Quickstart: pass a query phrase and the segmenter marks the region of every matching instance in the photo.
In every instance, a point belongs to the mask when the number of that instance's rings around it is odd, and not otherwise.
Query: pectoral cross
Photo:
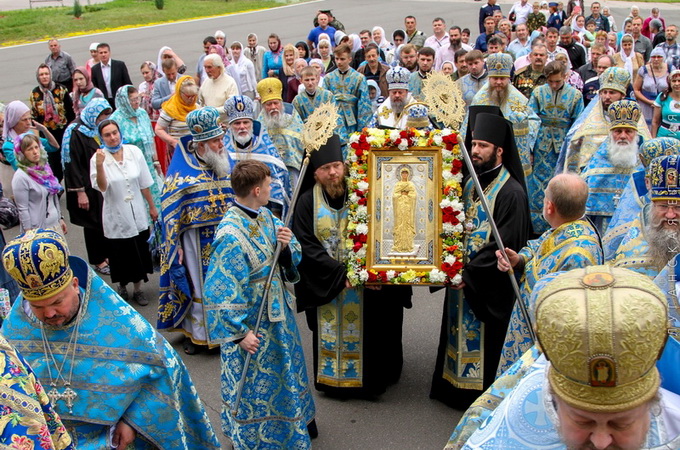
[[[50,399],[51,403],[56,407],[58,400],[64,400],[68,409],[70,415],[73,411],[74,402],[78,394],[66,384],[66,388],[62,394],[57,389],[55,385],[46,393]]]

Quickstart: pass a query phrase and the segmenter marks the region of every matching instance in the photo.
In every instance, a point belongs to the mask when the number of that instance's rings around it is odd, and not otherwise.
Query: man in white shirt
[[[529,14],[533,13],[533,6],[527,2],[529,0],[520,0],[513,5],[509,13],[509,17],[512,17],[513,12],[515,14],[515,18],[509,20],[513,20],[514,25],[526,24],[527,19]]]
[[[462,42],[461,28],[458,26],[453,26],[449,29],[448,40],[445,46],[435,50],[435,70],[440,71],[443,63],[447,61],[455,62],[455,54],[457,50],[464,49],[470,51],[474,48]]]
[[[440,48],[445,47],[448,43],[448,36],[446,35],[445,28],[446,24],[444,18],[438,17],[433,20],[432,24],[433,28],[433,35],[429,37],[425,40],[424,47],[429,47],[436,51]]]

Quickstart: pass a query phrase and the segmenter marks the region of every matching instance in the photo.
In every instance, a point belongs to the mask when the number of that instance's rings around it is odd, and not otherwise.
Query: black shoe
[[[129,295],[126,287],[124,286],[119,286],[118,289],[118,294],[124,301],[128,302],[129,300]]]
[[[134,300],[141,306],[145,306],[149,304],[148,300],[142,291],[135,291],[133,294],[133,300]]]
[[[318,437],[318,430],[315,419],[313,419],[307,426],[308,433],[311,439],[314,439]]]

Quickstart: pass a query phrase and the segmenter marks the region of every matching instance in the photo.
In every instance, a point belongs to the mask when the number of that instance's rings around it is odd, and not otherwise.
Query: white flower
[[[455,227],[453,224],[449,223],[443,223],[443,230],[444,234],[449,235],[455,233]]]
[[[349,140],[350,145],[351,144],[359,142],[360,135],[359,133],[356,133],[352,134]]]
[[[367,272],[368,271],[364,269],[359,272],[359,279],[360,281],[365,283],[369,278],[369,273]]]
[[[451,134],[453,134],[452,133],[451,129],[447,128],[445,128],[441,130],[441,135],[443,136],[447,136]]]
[[[356,225],[356,230],[355,230],[357,234],[367,234],[368,232],[368,226],[365,224],[361,223]]]
[[[464,229],[462,223],[460,223],[456,225],[455,224],[453,232],[456,233],[462,233]]]
[[[442,157],[444,161],[448,160],[453,158],[453,152],[444,148],[442,150]],[[442,137],[438,136],[440,141],[442,141]],[[442,143],[440,142],[438,145],[439,145]]]
[[[359,201],[359,197],[356,193],[352,192],[349,196],[349,200],[350,202],[355,204],[356,203]]]
[[[369,135],[366,140],[369,144],[374,142],[376,138],[373,136]]]
[[[449,180],[454,178],[454,175],[448,170],[443,170],[442,172],[442,176],[445,180]]]
[[[460,211],[456,216],[460,223],[465,221],[465,215],[463,211]]]
[[[398,130],[393,130],[389,132],[389,137],[391,141],[395,141],[400,138],[400,131]]]
[[[443,142],[441,135],[436,134],[433,138],[433,143],[437,146],[441,146]]]
[[[452,199],[454,200],[450,200],[450,205],[454,210],[461,211],[463,210],[463,203],[456,199]]]
[[[358,258],[365,258],[366,256],[367,251],[366,250],[366,246],[362,246],[356,253],[355,251],[355,256]]]
[[[452,177],[456,181],[460,183],[463,181],[463,176],[462,172],[460,172]]]
[[[389,281],[396,277],[396,271],[392,270],[388,271],[386,273],[387,280]]]
[[[462,278],[461,274],[457,274],[451,279],[451,283],[454,285],[458,285],[462,282]]]
[[[364,181],[361,181],[357,183],[357,189],[362,190],[360,191],[365,191],[369,188],[369,184],[368,183]]]
[[[443,209],[445,208],[453,205],[453,203],[450,199],[446,198],[444,198],[440,203],[440,208]]]
[[[355,153],[351,153],[348,158],[350,162],[356,162],[358,159],[357,155]]]
[[[444,262],[450,264],[454,264],[456,261],[456,257],[453,255],[448,255],[444,258]]]
[[[444,282],[446,278],[446,274],[442,271],[438,269],[434,268],[436,269],[431,270],[429,274],[429,278],[431,282],[437,283]]]
[[[398,149],[404,151],[408,149],[408,140],[406,139],[402,139],[398,145]]]

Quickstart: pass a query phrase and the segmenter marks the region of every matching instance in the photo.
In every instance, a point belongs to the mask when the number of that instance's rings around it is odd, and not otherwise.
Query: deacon
[[[302,141],[303,122],[299,115],[290,103],[284,103],[282,97],[283,86],[279,78],[270,78],[262,79],[257,85],[257,90],[262,106],[258,121],[264,126],[264,130],[269,136],[277,150],[279,156],[283,161],[289,173],[291,186],[295,186],[305,154]]]
[[[232,203],[233,194],[229,177],[231,165],[222,142],[224,132],[220,122],[218,109],[211,107],[205,107],[189,112],[186,121],[191,134],[181,138],[168,170],[162,195],[162,207],[163,239],[161,249],[160,293],[157,324],[159,330],[182,332],[185,336],[184,351],[192,355],[201,349],[207,349],[207,340],[203,299],[204,281],[208,266],[210,251],[216,227]]]
[[[538,234],[548,230],[548,225],[542,215],[543,207],[543,194],[554,172],[560,148],[567,132],[572,124],[583,110],[582,93],[565,82],[567,69],[565,64],[559,61],[554,61],[547,64],[543,70],[547,83],[534,89],[529,100],[529,107],[536,112],[542,122],[533,149],[533,157],[532,172],[527,181],[529,194],[529,201],[532,219],[533,231]]]
[[[661,374],[656,366],[668,338],[668,307],[665,296],[653,282],[644,276],[624,269],[600,265],[559,274],[537,293],[536,310],[536,333],[543,353],[479,429],[467,441],[462,449],[556,448],[603,449],[680,448],[680,396],[659,386],[678,375],[674,372]],[[495,384],[507,384],[510,380],[504,378]]]
[[[522,299],[526,306],[526,311],[534,311],[530,302],[533,289],[538,280],[550,273],[603,264],[603,255],[599,236],[593,225],[584,217],[586,202],[588,198],[588,187],[582,178],[574,174],[560,174],[550,180],[545,191],[542,213],[550,227],[538,239],[532,240],[519,252],[506,248],[509,264],[500,251],[496,251],[498,269],[503,272],[508,272],[512,266],[514,272],[522,275],[520,287]],[[506,335],[499,366],[496,375],[500,376],[508,369],[533,345],[526,320],[522,315],[519,305],[515,304]]]
[[[638,154],[639,142],[637,124],[641,116],[641,111],[638,103],[630,100],[621,100],[609,106],[610,126],[609,138],[601,144],[599,148],[586,165],[581,175],[589,186],[590,193],[586,207],[586,213],[593,222],[601,235],[605,234],[609,221],[614,213],[622,192],[634,171],[641,170]]]
[[[498,269],[495,251],[499,248],[492,233],[490,221],[494,221],[505,246],[517,251],[526,245],[530,230],[530,219],[524,177],[510,122],[497,115],[477,112],[478,108],[472,107],[470,111],[472,129],[470,154],[474,168],[494,216],[488,217],[480,202],[472,180],[468,179],[462,194],[466,209],[463,278],[462,284],[447,290],[437,358],[430,396],[456,409],[466,408],[491,384],[494,378],[515,297],[508,275]]]
[[[630,73],[625,68],[615,67],[609,67],[600,76],[598,97],[593,99],[583,111],[572,125],[563,142],[556,168],[556,173],[567,172],[580,173],[596,151],[609,135],[611,119],[608,114],[609,107],[615,102],[624,99],[631,82]],[[638,133],[645,140],[650,139],[651,135],[643,117],[636,124]]]
[[[369,127],[373,128],[402,129],[406,128],[407,114],[407,105],[414,101],[409,91],[409,78],[411,74],[406,68],[399,66],[388,69],[387,76],[389,96],[378,108],[374,114]]]
[[[475,95],[470,106],[481,105],[491,105],[499,107],[504,117],[512,123],[514,138],[520,156],[525,177],[531,173],[531,156],[540,124],[540,120],[536,114],[528,105],[528,99],[510,83],[510,79],[513,62],[511,55],[500,53],[487,56],[488,82]],[[466,130],[466,126],[464,122],[462,129]]]
[[[62,235],[50,230],[33,228],[8,243],[3,252],[3,265],[20,286],[22,292],[2,326],[2,332],[22,354],[46,389],[51,401],[80,448],[102,449],[109,448],[126,449],[130,444],[133,448],[186,449],[219,449],[219,444],[186,367],[169,343],[138,313],[88,267],[87,263],[79,258],[71,256]]]
[[[332,93],[326,89],[319,86],[319,75],[316,69],[310,65],[301,70],[301,79],[305,89],[293,99],[293,106],[304,123],[310,115],[320,106],[327,103],[335,104],[335,99]]]
[[[651,162],[649,170],[650,195],[651,203],[643,208],[639,219],[631,225],[611,259],[607,261],[611,266],[627,268],[653,278],[657,276],[659,272],[680,251],[680,211],[677,204],[680,199],[680,191],[677,187],[677,171],[680,167],[680,158],[678,154],[656,158]]]
[[[305,360],[295,317],[294,300],[284,283],[294,283],[300,278],[296,268],[300,260],[300,245],[290,230],[266,208],[271,190],[271,178],[268,166],[257,160],[245,160],[236,164],[231,175],[231,184],[235,194],[235,203],[227,212],[217,229],[205,285],[205,298],[209,343],[221,345],[222,413],[223,432],[237,449],[275,448],[286,449],[311,449],[310,434],[316,435],[314,400],[309,389]],[[243,387],[243,395],[237,408],[235,403],[247,353],[253,355]],[[264,298],[265,283],[270,271],[275,271],[268,297]],[[254,331],[262,302],[267,303],[259,330]],[[277,242],[283,247],[278,260],[273,261]]]
[[[333,93],[338,107],[338,111],[343,120],[343,126],[339,134],[348,137],[354,132],[359,131],[367,126],[372,114],[371,103],[366,78],[350,66],[351,60],[351,48],[346,44],[340,44],[334,50],[335,62],[338,68],[327,74],[323,79],[323,87]]]
[[[286,214],[292,192],[288,170],[266,130],[262,128],[261,122],[254,120],[254,103],[250,98],[242,96],[232,96],[225,103],[225,110],[229,119],[228,130],[223,139],[225,150],[234,163],[242,160],[255,159],[264,162],[270,168],[272,180],[272,191],[268,206],[278,218]]]
[[[646,205],[650,204],[649,183],[649,169],[651,161],[657,157],[669,155],[680,155],[680,140],[669,137],[663,137],[647,140],[641,145],[639,151],[639,158],[644,168],[633,173],[622,194],[608,227],[607,232],[602,238],[605,261],[609,262],[613,259],[623,239],[631,228],[635,226],[638,230],[634,232],[639,234],[645,214]],[[632,255],[628,263],[634,265],[638,262],[643,261],[638,255]],[[634,270],[632,266],[626,265],[619,266]]]
[[[403,363],[402,336],[403,308],[411,306],[411,286],[384,286],[379,290],[352,286],[347,278],[345,240],[344,236],[348,225],[349,200],[345,177],[347,173],[343,160],[339,138],[335,134],[323,147],[311,153],[309,169],[317,184],[302,194],[295,209],[293,232],[302,245],[302,259],[298,268],[302,279],[294,286],[299,309],[305,312],[308,325],[313,334],[314,369],[316,389],[338,397],[373,396],[383,393],[388,385],[396,383],[399,379]]]

